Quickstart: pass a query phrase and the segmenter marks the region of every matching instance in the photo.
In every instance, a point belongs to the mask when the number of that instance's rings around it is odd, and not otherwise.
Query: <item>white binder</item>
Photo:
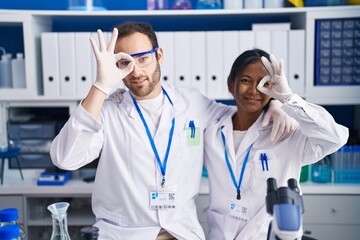
[[[240,30],[242,31],[239,31],[239,52],[242,53],[247,50],[250,50],[254,48],[255,44],[255,35],[253,31],[244,30]]]
[[[72,32],[58,32],[59,47],[60,81],[60,95],[64,97],[76,97],[76,84],[75,77],[76,79],[75,66],[75,34]]]
[[[298,94],[299,96],[304,97],[305,95],[305,30],[302,29],[298,30],[289,30],[289,48],[288,72],[289,72],[288,76],[289,85],[293,92]]]
[[[190,32],[186,31],[182,31],[178,32],[174,32],[174,40],[175,45],[174,47],[175,51],[174,56],[175,54],[175,85],[179,87],[190,87],[190,36]]]
[[[96,81],[97,71],[97,65],[95,55],[93,51],[92,47],[90,44],[91,58],[91,76],[92,81],[90,82],[94,83]],[[99,46],[99,44],[97,32],[91,32],[91,37],[95,39],[95,43]]]
[[[92,58],[90,38],[91,34],[90,32],[75,32],[75,57],[76,79],[76,98],[84,98],[87,94],[93,82],[92,76],[91,65]]]
[[[190,33],[190,59],[189,57],[190,65],[190,77],[191,87],[198,89],[200,93],[206,95],[206,45],[205,47],[206,41],[206,36],[204,31],[196,31]]]
[[[223,56],[223,46],[222,31],[206,31],[207,61],[207,97],[214,99],[224,99],[223,90],[226,86],[227,82],[223,78],[223,62],[222,64]]]
[[[44,89],[44,96],[49,97],[60,97],[60,81],[59,64],[58,37],[58,33],[54,32],[43,32],[41,35],[42,65],[43,81]]]
[[[237,31],[224,31],[222,35],[223,39],[223,78],[222,76],[224,86],[223,89],[223,99],[231,99],[233,98],[231,94],[229,92],[227,86],[227,79],[230,73],[231,68],[235,60],[242,52],[239,51],[239,32]]]
[[[161,64],[161,78],[163,82],[167,84],[172,85],[175,83],[174,56],[175,58],[174,53],[175,52],[174,47],[174,33],[169,31],[170,32],[157,32],[158,45],[163,49],[163,61]]]
[[[285,72],[287,77],[289,76],[288,73],[288,64],[289,66],[288,57],[288,48],[289,50],[288,41],[288,30],[272,30],[271,33],[271,46],[272,52],[271,52],[278,60],[283,58],[284,62]]]
[[[271,31],[269,30],[257,30],[259,31],[254,31],[255,33],[255,47],[265,51],[271,54],[272,49],[271,48]]]

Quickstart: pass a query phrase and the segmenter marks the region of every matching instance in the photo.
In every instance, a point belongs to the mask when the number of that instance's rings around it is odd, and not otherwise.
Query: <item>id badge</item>
[[[163,189],[158,189],[154,191],[150,191],[150,207],[149,205],[150,210],[165,209],[175,209],[176,207],[176,187],[172,186],[173,187],[167,187]],[[152,188],[155,189],[157,188]]]
[[[248,211],[249,209],[249,205],[248,205],[246,200],[244,199],[239,200],[241,201],[231,201],[229,205],[229,214],[231,217],[235,219],[246,223],[249,219]]]

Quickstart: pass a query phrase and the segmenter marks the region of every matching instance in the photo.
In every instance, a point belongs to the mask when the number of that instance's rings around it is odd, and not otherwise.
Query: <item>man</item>
[[[90,162],[100,155],[92,198],[92,207],[97,219],[95,226],[99,227],[100,239],[206,239],[197,218],[194,200],[198,193],[200,185],[203,161],[203,132],[210,123],[218,119],[224,114],[235,109],[217,103],[190,89],[184,89],[160,85],[160,65],[163,60],[163,51],[158,45],[155,33],[150,25],[142,23],[125,23],[114,29],[110,43],[106,47],[101,31],[98,29],[99,47],[92,38],[91,42],[97,61],[97,77],[87,96],[72,115],[52,144],[51,154],[54,164],[62,169],[75,170]],[[284,122],[288,128],[292,126],[286,115],[279,116],[277,112],[272,113],[274,107],[280,111],[276,104],[269,108],[267,119],[272,115],[278,116],[278,127],[274,127],[273,139],[277,139],[284,132],[290,131],[282,126]],[[122,94],[117,92],[106,99],[122,79],[129,91]]]

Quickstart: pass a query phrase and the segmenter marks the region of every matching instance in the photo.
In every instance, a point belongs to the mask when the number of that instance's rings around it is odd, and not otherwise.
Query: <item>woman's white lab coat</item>
[[[172,106],[165,96],[163,111],[157,131],[149,119],[145,116],[156,145],[161,161],[163,161],[168,142],[172,119],[175,118],[175,128],[166,169],[166,186],[176,187],[176,209],[150,210],[150,192],[160,188],[162,176],[143,124],[128,92],[124,93],[124,98],[121,103],[109,100],[104,103],[99,121],[94,120],[80,105],[74,112],[59,134],[54,140],[51,149],[51,155],[53,163],[60,168],[70,170],[77,169],[93,160],[101,153],[92,195],[92,207],[97,220],[96,224],[100,229],[100,239],[155,239],[162,227],[178,239],[204,239],[204,233],[198,221],[194,199],[199,192],[203,162],[203,130],[215,119],[219,119],[229,108],[210,100],[192,89],[176,89],[164,86],[173,103]],[[188,127],[190,119],[194,121],[199,141],[189,142],[190,131]]]
[[[299,180],[302,165],[312,164],[338,149],[345,144],[348,138],[348,129],[336,123],[331,115],[323,108],[305,101],[295,94],[289,102],[284,104],[282,108],[289,115],[298,121],[299,127],[286,138],[275,144],[270,142],[271,125],[265,128],[261,126],[264,112],[247,131],[240,145],[239,150],[235,154],[233,136],[232,114],[228,114],[219,121],[209,126],[205,132],[205,164],[209,173],[210,195],[210,205],[208,209],[208,220],[210,232],[209,240],[247,240],[251,239],[256,240],[265,239],[271,218],[266,212],[265,202],[267,178],[272,177],[276,178],[278,186],[287,186],[287,179],[292,178]],[[253,144],[240,188],[241,194],[241,200],[236,199],[236,189],[231,179],[224,155],[224,148],[220,131],[221,126],[224,126],[223,131],[226,138],[228,155],[236,180],[239,181],[239,177],[244,158],[251,144]],[[230,216],[230,203],[234,203],[247,208],[247,223]],[[268,171],[263,171],[262,164],[260,160],[260,153],[266,153],[269,159],[268,164]]]

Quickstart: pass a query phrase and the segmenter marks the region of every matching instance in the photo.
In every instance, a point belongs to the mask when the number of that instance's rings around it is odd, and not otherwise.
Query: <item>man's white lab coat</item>
[[[175,118],[175,128],[167,164],[166,175],[166,186],[176,186],[176,209],[150,210],[150,192],[160,188],[162,176],[143,124],[128,92],[124,93],[124,98],[121,103],[108,100],[103,106],[100,118],[97,122],[80,105],[72,114],[68,121],[59,134],[54,140],[51,149],[51,155],[53,163],[60,168],[71,170],[77,169],[92,161],[101,153],[92,195],[92,207],[97,220],[95,226],[99,227],[100,239],[155,239],[162,227],[178,239],[204,239],[204,233],[198,221],[194,199],[199,192],[203,162],[203,130],[215,119],[219,119],[229,108],[210,100],[192,89],[177,89],[164,86],[174,105],[172,105],[165,96],[163,110],[158,129],[156,130],[150,120],[144,115],[156,145],[161,161],[163,161],[168,142],[172,119]],[[190,120],[194,121],[196,129],[200,135],[199,144],[189,144],[188,136],[192,132],[188,129]]]
[[[299,127],[286,138],[275,144],[270,142],[270,134],[272,126],[262,127],[264,112],[247,131],[236,154],[234,149],[232,116],[230,112],[219,121],[209,126],[205,132],[205,164],[209,173],[210,195],[210,205],[208,211],[208,221],[210,232],[209,240],[251,240],[265,239],[271,218],[266,212],[265,199],[267,186],[266,179],[273,176],[277,181],[278,187],[287,185],[287,181],[290,177],[299,180],[301,166],[314,163],[338,149],[345,144],[348,138],[348,129],[336,123],[331,115],[323,108],[305,101],[295,94],[282,108],[287,114],[298,121]],[[239,177],[245,156],[251,144],[253,144],[244,173],[240,188],[241,200],[236,199],[236,189],[231,179],[224,155],[224,147],[219,129],[224,125],[223,132],[226,137],[228,156],[237,182],[239,181]],[[247,208],[248,222],[237,220],[229,215],[230,203],[238,204]],[[260,159],[260,153],[266,153],[269,159],[268,164],[268,171],[264,171]]]

